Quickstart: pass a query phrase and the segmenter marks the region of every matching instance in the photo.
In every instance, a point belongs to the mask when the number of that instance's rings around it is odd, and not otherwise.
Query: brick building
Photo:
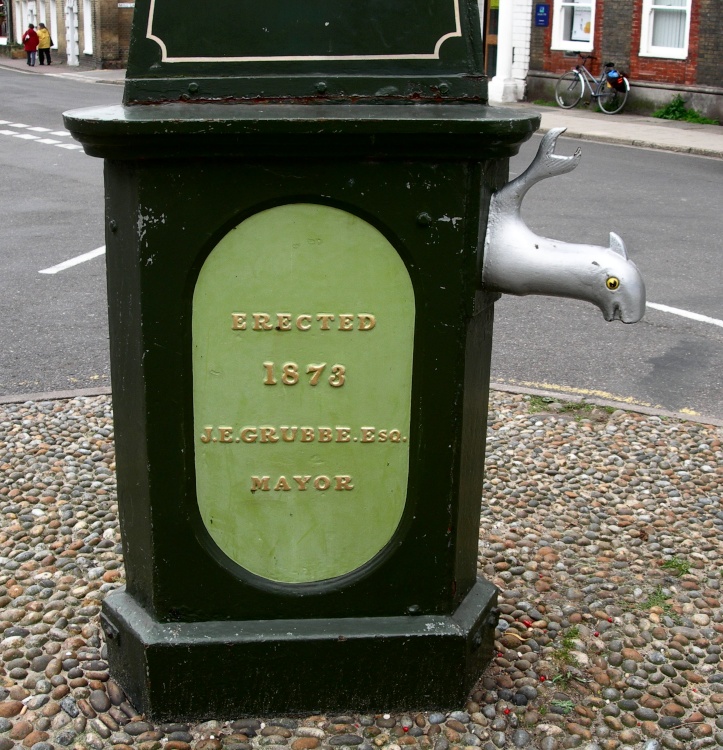
[[[127,60],[130,32],[134,3],[115,0],[0,0],[2,11],[0,18],[0,43],[9,53],[14,43],[19,44],[23,34],[29,23],[36,25],[41,22],[47,26],[54,42],[53,52],[66,64],[100,68],[124,67]]]
[[[482,16],[487,25],[483,32],[487,40],[492,29],[489,22],[491,5],[498,6],[496,77],[503,79],[504,86],[491,80],[491,90],[501,102],[524,98],[552,100],[555,78],[576,63],[576,52],[593,53],[592,72],[598,73],[602,62],[612,61],[627,73],[632,86],[629,108],[649,111],[668,102],[679,92],[689,105],[708,115],[723,121],[723,64],[720,52],[720,41],[723,37],[723,13],[720,0],[542,0],[485,0]],[[506,40],[508,46],[502,66],[500,58]]]

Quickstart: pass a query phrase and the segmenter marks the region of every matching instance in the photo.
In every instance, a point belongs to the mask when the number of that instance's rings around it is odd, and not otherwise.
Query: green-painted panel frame
[[[487,392],[464,394],[463,377],[467,370],[489,371],[489,350],[477,348],[469,355],[466,336],[473,320],[483,315],[483,330],[491,331],[490,309],[477,299],[479,272],[479,210],[485,211],[481,185],[500,175],[496,164],[460,161],[419,163],[334,160],[324,163],[254,164],[228,159],[106,163],[106,180],[114,201],[107,206],[107,218],[117,228],[108,235],[109,295],[120,497],[129,592],[161,620],[186,620],[365,615],[450,612],[474,583],[474,568],[458,569],[456,544],[476,550],[477,529],[458,526],[458,515],[473,516],[479,511],[484,445],[475,446],[470,465],[462,471],[463,421],[485,422]],[[311,584],[290,586],[261,582],[235,574],[209,551],[196,503],[193,451],[191,304],[197,276],[207,254],[234,225],[262,209],[294,201],[318,202],[348,210],[377,227],[397,249],[408,270],[415,291],[417,328],[415,332],[411,430],[409,492],[416,502],[410,504],[391,543],[381,553],[369,575],[350,574],[334,580],[334,586]],[[460,472],[475,476],[460,498]],[[127,352],[129,335],[137,349]]]

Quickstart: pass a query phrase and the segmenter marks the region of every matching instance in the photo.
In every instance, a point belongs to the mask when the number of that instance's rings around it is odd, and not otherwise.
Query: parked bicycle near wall
[[[592,101],[596,101],[600,110],[607,114],[615,114],[622,110],[627,100],[630,88],[629,81],[623,73],[617,71],[613,62],[606,62],[598,80],[585,66],[588,61],[595,58],[591,55],[578,54],[580,61],[574,68],[566,72],[558,79],[555,89],[555,97],[559,106],[566,109],[574,108],[581,100],[587,87]]]

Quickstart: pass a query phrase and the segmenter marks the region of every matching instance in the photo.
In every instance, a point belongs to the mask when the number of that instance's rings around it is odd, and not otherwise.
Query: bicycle
[[[598,80],[587,68],[586,63],[590,60],[595,58],[591,55],[577,54],[581,61],[572,69],[563,74],[558,80],[555,87],[555,97],[558,105],[563,108],[568,109],[575,107],[581,100],[587,87],[590,93],[591,101],[595,99],[600,110],[607,114],[614,114],[622,110],[627,100],[630,87],[628,79],[622,74],[615,71],[615,64],[611,62],[606,62]],[[608,75],[614,72],[615,76]]]

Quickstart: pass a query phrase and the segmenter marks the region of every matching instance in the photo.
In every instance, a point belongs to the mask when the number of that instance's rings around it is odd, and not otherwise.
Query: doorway
[[[484,44],[484,63],[486,76],[490,79],[496,75],[497,67],[498,32],[499,20],[499,6],[500,0],[486,0],[485,5]]]

